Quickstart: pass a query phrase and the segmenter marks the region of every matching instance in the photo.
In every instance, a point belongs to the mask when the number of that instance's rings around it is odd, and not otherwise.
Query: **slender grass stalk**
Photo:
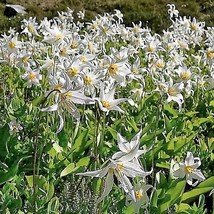
[[[154,170],[155,166],[154,154],[155,156],[154,152],[155,146],[157,142],[157,133],[158,125],[160,114],[162,107],[162,97],[161,95],[158,102],[157,109],[155,119],[154,135],[154,138],[152,146],[152,151],[151,149],[152,155],[152,169],[153,167],[152,176],[152,185],[154,185],[155,181],[155,174]]]

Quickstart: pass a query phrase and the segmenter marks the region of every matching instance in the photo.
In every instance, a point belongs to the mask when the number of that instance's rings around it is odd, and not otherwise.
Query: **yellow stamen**
[[[124,167],[125,166],[121,163],[122,164],[117,164],[117,167],[120,172]]]
[[[74,68],[70,68],[68,71],[68,75],[72,77],[76,76],[78,73],[79,72],[77,68],[73,67]]]
[[[9,44],[10,49],[12,49],[16,48],[16,44],[15,43],[11,41]]]
[[[113,173],[114,172],[114,168],[109,168],[108,171],[108,173]]]
[[[118,69],[118,65],[114,64],[111,64],[108,70],[109,74],[111,75],[115,75],[117,73]]]
[[[149,46],[148,48],[147,46],[147,51],[150,52],[154,52],[155,48],[154,50],[154,47]]]
[[[90,76],[84,76],[83,79],[86,86],[88,86],[92,84],[92,80]]]
[[[108,109],[110,109],[111,106],[109,102],[107,101],[102,101],[103,108],[104,107]]]
[[[77,48],[78,44],[74,42],[72,42],[70,46],[73,50],[74,49]]]
[[[63,93],[61,95],[62,100],[66,100],[67,98],[71,98],[72,96],[72,92],[70,91]]]
[[[182,80],[186,81],[190,79],[191,75],[191,73],[189,71],[185,71],[181,73],[180,76]]]
[[[212,50],[208,50],[207,53],[207,57],[210,58],[214,58],[214,51]]]
[[[36,74],[32,72],[30,72],[28,76],[28,79],[32,81],[36,79]]]
[[[168,94],[171,96],[175,96],[179,94],[177,90],[175,88],[171,87],[169,87],[168,90]]]
[[[63,37],[61,32],[59,32],[56,36],[57,41],[58,40],[61,40],[62,38]]]
[[[24,56],[23,58],[22,56],[22,61],[23,63],[27,63],[29,59],[28,57]]]
[[[138,200],[142,199],[143,195],[142,191],[135,191],[135,195],[137,200]]]
[[[185,173],[188,174],[192,173],[193,171],[193,167],[191,166],[185,166]]]
[[[61,86],[63,85],[58,85],[54,88],[61,91],[63,87]]]
[[[31,24],[29,24],[28,29],[31,34],[34,30],[34,26]]]
[[[67,50],[64,46],[60,51],[60,55],[64,56],[65,55],[67,54]]]

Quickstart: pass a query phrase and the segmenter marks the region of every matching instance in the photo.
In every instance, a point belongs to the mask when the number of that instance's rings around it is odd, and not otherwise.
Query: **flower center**
[[[148,53],[149,52],[154,52],[155,49],[153,48],[155,47],[149,46],[147,48]]]
[[[54,88],[60,91],[62,90],[62,85],[58,85]]]
[[[77,43],[73,42],[72,42],[70,46],[72,49],[78,48],[76,47],[78,46]]]
[[[92,80],[90,76],[84,76],[83,80],[84,80],[85,85],[88,86],[92,84]]]
[[[116,165],[118,166],[117,167],[120,172],[124,167],[125,166],[121,163]]]
[[[185,173],[188,174],[192,173],[193,171],[193,167],[191,166],[185,166]]]
[[[16,48],[16,46],[15,42],[12,42],[12,40],[9,44],[10,49],[12,49]]]
[[[108,171],[108,173],[113,173],[114,172],[114,168],[109,168]]]
[[[156,65],[157,68],[163,68],[164,67],[164,63],[162,62],[158,62]]]
[[[66,100],[67,98],[71,98],[72,96],[72,92],[70,91],[63,93],[61,95],[62,100]]]
[[[60,55],[62,55],[62,56],[67,54],[67,50],[64,46],[60,51]]]
[[[185,81],[189,80],[191,76],[191,74],[188,70],[183,72],[180,74],[181,79]]]
[[[175,96],[179,94],[177,90],[175,88],[171,87],[169,87],[168,90],[168,94],[171,96]]]
[[[135,195],[137,200],[138,200],[142,199],[143,195],[142,191],[135,191]]]
[[[103,108],[104,107],[108,109],[110,109],[111,106],[109,102],[107,101],[102,101]]]
[[[56,36],[57,41],[58,40],[61,40],[62,38],[62,33],[60,31]]]
[[[111,64],[108,70],[109,74],[111,75],[115,75],[117,73],[118,69],[118,65],[114,64]]]
[[[214,58],[214,51],[212,50],[208,50],[207,53],[207,57],[210,58]]]
[[[36,79],[36,74],[34,72],[30,72],[28,76],[28,79],[32,81]]]
[[[23,63],[27,63],[28,61],[28,57],[24,56],[23,58],[22,56],[22,61]]]
[[[34,26],[31,24],[29,24],[28,29],[31,34],[34,30]]]
[[[76,76],[78,73],[79,72],[77,68],[73,67],[74,68],[70,68],[68,71],[68,75],[72,77]]]

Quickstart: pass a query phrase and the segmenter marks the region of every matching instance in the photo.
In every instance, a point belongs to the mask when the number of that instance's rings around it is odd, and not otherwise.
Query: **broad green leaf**
[[[129,206],[125,209],[124,214],[129,214],[134,213],[134,207],[135,206],[131,205]]]
[[[182,203],[184,201],[190,201],[194,199],[194,198],[199,196],[200,195],[210,191],[214,188],[212,187],[214,186],[210,187],[197,188],[183,194],[182,198],[181,199]]]
[[[61,177],[65,176],[69,174],[74,170],[75,166],[75,164],[73,163],[71,163],[61,172],[60,177]]]
[[[197,188],[208,187],[214,187],[214,176],[211,177],[200,183],[197,187]]]
[[[191,209],[190,205],[185,203],[180,203],[180,204],[175,206],[176,208],[176,212],[183,211],[187,211],[185,210]]]
[[[30,176],[25,176],[29,187],[32,188],[33,186],[33,176],[32,175]]]
[[[48,204],[47,214],[54,214],[52,213],[56,214],[59,214],[59,204],[60,206],[59,199],[57,197],[53,197],[55,198],[52,198]]]
[[[170,132],[172,128],[171,122],[170,121],[166,115],[164,115],[165,123],[165,125],[167,132]]]
[[[78,161],[76,165],[76,166],[80,167],[83,166],[87,166],[88,165],[90,161],[90,157],[84,157]]]
[[[180,182],[174,181],[175,185],[173,184],[171,188],[167,191],[165,195],[167,196],[168,195],[170,196],[170,200],[163,200],[163,202],[160,206],[161,213],[165,211],[177,201],[179,201],[179,200],[183,193],[185,187],[186,181],[178,181]]]
[[[212,107],[214,107],[214,100],[210,101],[210,104],[208,104]]]
[[[166,110],[167,111],[175,117],[179,116],[178,115],[178,111],[174,109],[167,103],[164,105],[164,110]]]

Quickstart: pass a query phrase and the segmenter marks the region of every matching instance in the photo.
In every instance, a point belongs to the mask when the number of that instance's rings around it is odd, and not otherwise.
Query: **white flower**
[[[32,86],[33,85],[39,86],[38,85],[41,83],[39,82],[42,78],[42,76],[43,75],[39,74],[39,71],[31,70],[32,69],[28,67],[27,69],[26,67],[27,72],[21,77],[26,80],[27,80],[27,86],[28,88]]]
[[[168,13],[170,16],[171,17],[169,18],[178,17],[179,12],[176,8],[174,4],[167,4],[168,8],[169,6]]]
[[[20,132],[23,128],[18,122],[15,121],[17,120],[14,120],[12,121],[8,124],[10,129],[9,132],[11,134]]]
[[[128,141],[118,133],[117,136],[117,140],[118,146],[120,150],[120,151],[115,153],[112,157],[112,159],[114,159],[118,161],[124,161],[124,160],[133,162],[139,165],[140,167],[140,164],[138,160],[138,157],[143,154],[147,152],[147,150],[141,150],[139,149],[140,143],[140,139],[142,132],[140,131],[134,136],[130,142],[126,142]]]
[[[122,113],[124,113],[124,111],[120,108],[118,106],[120,103],[127,100],[126,98],[114,99],[115,87],[115,86],[110,90],[108,91],[110,92],[105,93],[103,88],[101,86],[100,96],[99,98],[95,98],[98,102],[99,106],[101,110],[107,112],[107,115],[111,109],[112,110],[118,111]]]
[[[143,207],[141,208],[147,207],[149,202],[149,198],[147,194],[147,192],[150,188],[154,188],[153,187],[152,185],[148,185],[145,183],[141,181],[139,181],[134,188],[134,190],[136,201],[133,201],[133,200],[129,203],[130,198],[128,196],[127,199],[128,204],[126,205],[133,204],[135,212],[135,213],[139,213],[140,208]]]
[[[174,101],[178,103],[179,107],[179,111],[181,111],[182,105],[183,101],[184,103],[183,95],[181,93],[182,89],[183,91],[184,85],[183,83],[179,83],[173,84],[173,80],[171,78],[169,82],[167,85],[167,93],[168,97],[167,102],[169,102]]]
[[[62,114],[63,111],[65,110],[70,114],[78,121],[80,120],[80,114],[75,104],[91,104],[95,102],[91,99],[92,98],[87,97],[79,90],[73,90],[71,87],[69,78],[65,73],[64,75],[65,81],[66,81],[63,86],[61,85],[56,86],[55,92],[57,89],[58,93],[56,94],[55,95],[55,104],[45,108],[42,108],[41,111],[46,112],[50,112],[57,111],[60,119],[60,124],[58,130],[57,129],[56,133],[59,133],[62,129],[64,125],[64,120]]]
[[[176,163],[171,166],[171,170],[174,177],[178,178],[182,178],[186,177],[186,180],[188,184],[193,186],[197,185],[198,181],[203,181],[205,178],[201,171],[197,169],[201,164],[201,162],[199,158],[194,158],[192,153],[191,152],[187,152],[187,154],[184,164],[183,162],[179,163]],[[193,179],[196,180],[193,184]]]
[[[96,170],[97,171],[92,171],[81,173],[77,173],[77,175],[89,176],[102,178],[102,177],[106,176],[105,186],[103,192],[101,196],[97,202],[97,204],[101,202],[110,192],[112,188],[114,183],[114,179],[113,175],[115,175],[117,179],[120,183],[120,185],[124,190],[127,194],[128,193],[133,200],[136,201],[136,197],[134,191],[134,189],[128,177],[129,177],[133,178],[138,176],[140,177],[144,177],[152,173],[150,172],[144,172],[140,166],[134,163],[123,161],[125,162],[120,162],[112,160],[110,160],[110,162],[107,166],[102,169]]]

